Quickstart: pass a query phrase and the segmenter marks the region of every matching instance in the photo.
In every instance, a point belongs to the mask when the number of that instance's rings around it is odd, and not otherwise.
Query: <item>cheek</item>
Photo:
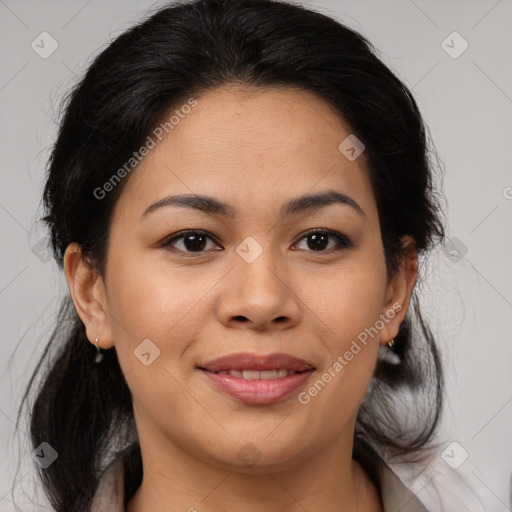
[[[201,300],[213,283],[192,277],[190,273],[171,269],[170,265],[157,264],[140,254],[133,258],[125,254],[112,268],[108,284],[110,302],[109,309],[118,359],[127,383],[136,403],[151,417],[162,417],[166,425],[169,421],[167,406],[178,414],[184,414],[190,407],[190,397],[184,385],[184,369],[180,367],[182,355],[195,339],[199,338],[204,318],[204,304]]]
[[[334,355],[335,350],[343,350],[346,343],[357,337],[359,333],[374,325],[381,312],[386,291],[385,265],[375,264],[380,260],[365,255],[362,251],[335,267],[327,268],[320,273],[316,273],[314,277],[310,274],[304,272],[301,287],[301,299],[316,316],[320,320],[319,325],[330,344],[330,352]]]
[[[299,396],[300,402],[309,411],[308,422],[311,432],[321,432],[325,439],[329,439],[337,435],[350,418],[354,418],[360,403],[368,389],[375,367],[379,346],[378,330],[374,328],[381,312],[381,290],[351,276],[343,286],[336,286],[331,291],[331,301],[313,304],[311,308],[320,319],[318,326],[322,331],[319,337],[328,355],[323,366],[319,368],[316,376]]]
[[[148,251],[135,251],[131,254],[123,252],[123,258],[115,258],[115,251],[112,250],[112,261],[117,262],[111,265],[112,269],[108,283],[112,305],[109,309],[114,315],[139,331],[147,329],[148,333],[165,333],[183,318],[186,314],[205,294],[212,276],[197,277],[199,272],[194,272],[189,269],[174,267],[171,263],[166,263],[164,258],[156,258]]]
[[[304,396],[304,402],[310,397],[317,411],[325,411],[320,416],[318,428],[325,428],[333,433],[340,428],[340,423],[346,420],[347,415],[355,412],[368,387],[373,374],[379,347],[379,336],[378,321],[380,317],[386,285],[385,268],[383,258],[381,265],[376,264],[375,256],[366,256],[362,251],[359,255],[336,269],[331,268],[314,281],[304,279],[302,294],[320,331],[319,336],[329,356],[310,387],[304,390],[308,396]]]
[[[338,388],[342,394],[354,392],[357,396],[363,393],[373,372],[379,345],[379,335],[378,322],[382,304],[382,289],[378,286],[372,285],[368,279],[360,280],[352,274],[350,279],[346,279],[342,285],[333,287],[330,291],[331,300],[313,304],[311,308],[321,320],[319,327],[324,326],[321,337],[330,356],[330,360],[326,361],[326,370],[336,364],[331,371],[337,378],[324,377],[335,383],[333,388]]]
[[[138,372],[140,363],[135,357],[139,346],[147,338],[157,347],[152,350],[161,353],[160,361],[178,361],[191,340],[198,337],[204,315],[203,311],[207,293],[216,280],[211,276],[199,276],[183,269],[176,269],[141,254],[132,257],[124,252],[122,259],[111,258],[118,263],[113,266],[108,280],[109,300],[109,310],[116,348],[122,368],[128,370],[135,368]]]

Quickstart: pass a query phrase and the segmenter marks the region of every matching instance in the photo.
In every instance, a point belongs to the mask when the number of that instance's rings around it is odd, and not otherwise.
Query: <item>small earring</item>
[[[103,355],[100,350],[98,346],[99,337],[96,337],[95,344],[96,344],[97,352],[94,359],[94,362],[97,363],[101,362],[103,358]]]
[[[395,344],[394,339],[391,339],[391,340],[387,342],[387,347],[391,349],[393,348],[394,344]]]

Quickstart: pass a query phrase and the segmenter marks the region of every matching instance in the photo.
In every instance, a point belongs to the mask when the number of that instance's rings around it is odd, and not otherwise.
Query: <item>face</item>
[[[338,148],[351,130],[327,104],[312,94],[295,90],[222,87],[197,97],[197,104],[141,162],[130,176],[113,212],[106,267],[93,292],[104,302],[104,319],[83,316],[91,341],[99,334],[103,349],[113,344],[132,395],[139,439],[159,450],[179,451],[210,464],[245,471],[247,454],[259,460],[255,471],[291,467],[320,450],[352,439],[358,406],[367,389],[376,363],[378,348],[394,336],[405,314],[411,283],[402,275],[388,281],[375,200],[362,156],[350,161]],[[210,201],[172,202],[175,195],[208,196]],[[234,355],[229,362],[211,364],[218,358]],[[317,200],[300,201],[304,196],[318,195]],[[263,357],[278,353],[277,359]]]

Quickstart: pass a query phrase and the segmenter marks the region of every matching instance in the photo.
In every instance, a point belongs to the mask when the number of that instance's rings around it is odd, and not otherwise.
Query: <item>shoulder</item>
[[[428,512],[427,509],[419,499],[400,479],[396,473],[388,466],[385,464],[377,469],[377,473],[379,481],[379,487],[384,507],[384,512],[391,512],[399,510],[402,512]]]
[[[428,512],[428,510],[422,502],[404,483],[400,478],[382,458],[373,453],[372,456],[363,457],[358,461],[368,474],[377,488],[382,500],[384,512],[394,512],[400,510],[400,512]]]
[[[102,473],[98,486],[92,501],[91,512],[103,512],[107,510],[110,512],[125,512],[124,493],[124,469],[122,457],[118,456],[112,460]]]

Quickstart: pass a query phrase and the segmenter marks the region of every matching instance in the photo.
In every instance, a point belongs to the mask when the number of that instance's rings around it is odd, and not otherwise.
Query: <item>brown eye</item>
[[[171,248],[171,250],[175,250],[187,253],[199,253],[204,252],[209,240],[214,241],[211,237],[202,232],[194,231],[181,232],[182,233],[167,240],[162,244],[162,247]],[[175,247],[178,241],[182,243],[180,248]]]
[[[309,230],[301,240],[306,239],[308,249],[315,252],[327,252],[331,250],[339,250],[349,248],[354,246],[353,242],[347,237],[339,233],[328,230]],[[332,246],[328,247],[329,243],[329,239],[333,239],[337,242]]]

